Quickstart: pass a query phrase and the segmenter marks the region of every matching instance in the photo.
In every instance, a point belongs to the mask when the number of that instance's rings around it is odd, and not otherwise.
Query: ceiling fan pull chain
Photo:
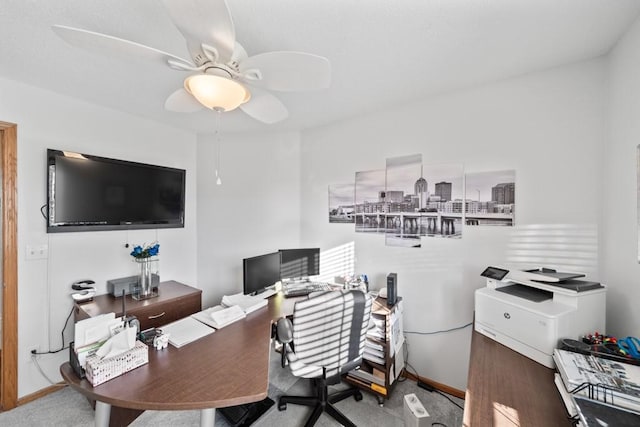
[[[220,147],[221,143],[220,136],[220,119],[222,111],[216,109],[216,130],[215,134],[216,138],[216,167],[215,171],[216,179],[216,185],[222,185],[222,182],[219,171],[220,169]]]

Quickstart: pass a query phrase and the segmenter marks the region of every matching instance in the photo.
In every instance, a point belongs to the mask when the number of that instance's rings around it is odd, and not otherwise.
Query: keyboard
[[[305,296],[311,293],[315,292],[328,291],[332,290],[330,286],[326,283],[320,282],[305,282],[301,283],[288,283],[283,285],[283,295],[286,297],[290,297]]]

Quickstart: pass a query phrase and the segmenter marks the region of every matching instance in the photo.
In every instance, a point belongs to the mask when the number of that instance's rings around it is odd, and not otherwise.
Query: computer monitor
[[[280,271],[281,279],[287,279],[306,278],[320,274],[320,248],[306,248],[304,249],[290,249],[280,250],[281,258],[281,266]]]
[[[269,254],[243,259],[243,291],[245,295],[252,294],[257,294],[263,292],[267,286],[271,286],[280,280],[280,261],[281,257],[279,252],[275,252]]]

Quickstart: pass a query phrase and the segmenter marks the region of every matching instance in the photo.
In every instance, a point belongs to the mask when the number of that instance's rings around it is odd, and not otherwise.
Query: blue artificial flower
[[[153,246],[149,246],[143,247],[139,245],[136,245],[130,255],[137,259],[142,259],[151,257],[159,254],[159,243],[155,243]]]
[[[149,248],[149,256],[156,256],[159,252],[159,245],[157,242],[153,247]]]
[[[136,257],[140,257],[142,253],[143,250],[141,246],[135,246],[133,249],[132,253],[131,251],[131,256]]]

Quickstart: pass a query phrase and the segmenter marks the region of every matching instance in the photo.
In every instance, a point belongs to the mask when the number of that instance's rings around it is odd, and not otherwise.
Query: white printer
[[[559,340],[567,338],[577,340],[581,336],[596,332],[605,333],[606,288],[599,283],[577,279],[585,276],[579,273],[564,273],[546,268],[521,271],[489,266],[481,275],[487,278],[487,287],[475,291],[475,330],[550,368],[555,367],[552,358],[553,350],[559,346]]]

